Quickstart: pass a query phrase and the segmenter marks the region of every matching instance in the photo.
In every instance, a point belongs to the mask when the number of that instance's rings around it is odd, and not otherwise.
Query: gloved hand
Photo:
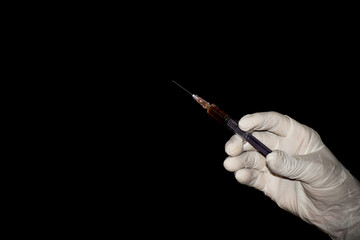
[[[287,116],[276,112],[266,112],[246,115],[239,122],[240,129],[250,132],[272,150],[273,152],[264,157],[238,135],[232,136],[225,146],[225,151],[229,156],[224,162],[224,166],[228,171],[235,172],[236,179],[241,183],[261,190],[282,208],[298,216],[307,222],[313,224],[326,233],[333,239],[360,239],[360,184],[336,158],[324,144],[317,132]]]

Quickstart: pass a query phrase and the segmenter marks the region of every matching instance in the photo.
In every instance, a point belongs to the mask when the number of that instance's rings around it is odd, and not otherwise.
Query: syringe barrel
[[[230,117],[229,116],[229,115],[222,110],[216,105],[215,104],[211,104],[209,108],[207,109],[207,113],[211,116],[216,120],[222,124],[225,124],[225,120]]]
[[[219,122],[226,125],[227,127],[235,133],[239,134],[242,138],[248,142],[258,151],[264,156],[266,157],[266,155],[272,152],[272,151],[261,142],[257,139],[251,134],[244,131],[239,128],[238,125],[237,121],[233,119],[216,105],[215,104],[211,104],[209,108],[207,109],[207,113],[210,115]]]
[[[230,128],[233,132],[238,134],[242,137],[248,142],[258,151],[265,157],[270,153],[272,152],[269,148],[256,138],[250,133],[248,133],[240,129],[236,120],[229,118],[228,119],[225,124],[228,128]]]

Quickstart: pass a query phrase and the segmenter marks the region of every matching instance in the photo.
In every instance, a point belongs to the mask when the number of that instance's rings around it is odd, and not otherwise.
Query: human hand
[[[298,216],[307,222],[315,225],[334,239],[360,239],[360,184],[336,158],[324,144],[317,132],[287,116],[276,112],[263,112],[244,116],[239,122],[239,128],[250,132],[273,151],[265,158],[238,135],[232,136],[225,146],[225,151],[229,156],[224,162],[224,166],[228,171],[235,172],[235,178],[241,183],[255,188],[262,191],[282,208]]]

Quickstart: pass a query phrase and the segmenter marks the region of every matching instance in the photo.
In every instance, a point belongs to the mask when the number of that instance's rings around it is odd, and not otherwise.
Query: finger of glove
[[[235,134],[226,142],[225,147],[225,152],[230,156],[236,156],[240,154],[243,150],[243,147],[244,141],[238,134]]]
[[[279,136],[275,135],[274,133],[268,132],[253,132],[252,135],[268,147],[268,148],[273,149],[277,149],[279,146]],[[250,144],[251,143],[246,142],[243,145],[243,151],[251,151],[256,149]]]
[[[245,185],[253,187],[262,191],[263,191],[265,184],[264,178],[264,174],[255,169],[241,169],[235,172],[235,177],[238,182]]]
[[[274,173],[283,177],[302,181],[307,182],[311,176],[307,176],[306,172],[309,167],[309,161],[302,160],[300,156],[294,157],[289,155],[285,152],[278,150],[276,150],[271,153],[267,155],[266,160],[267,167]]]
[[[244,152],[241,154],[237,156],[233,157],[230,156],[225,159],[224,164],[225,169],[231,172],[234,172],[244,168],[250,168],[255,169],[260,171],[264,171],[266,165],[264,157],[259,153],[255,151],[251,151],[247,152]]]
[[[292,123],[291,118],[285,115],[275,112],[258,112],[260,113],[247,114],[241,118],[238,124],[239,128],[245,131],[255,131],[253,130],[269,131],[274,133],[280,136],[286,136],[286,135],[290,128]]]

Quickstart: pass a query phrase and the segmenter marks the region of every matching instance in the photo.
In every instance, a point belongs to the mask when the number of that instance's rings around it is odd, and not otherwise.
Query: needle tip
[[[187,92],[191,95],[194,95],[186,89],[176,82],[177,81],[172,80],[173,84],[174,83]]]

